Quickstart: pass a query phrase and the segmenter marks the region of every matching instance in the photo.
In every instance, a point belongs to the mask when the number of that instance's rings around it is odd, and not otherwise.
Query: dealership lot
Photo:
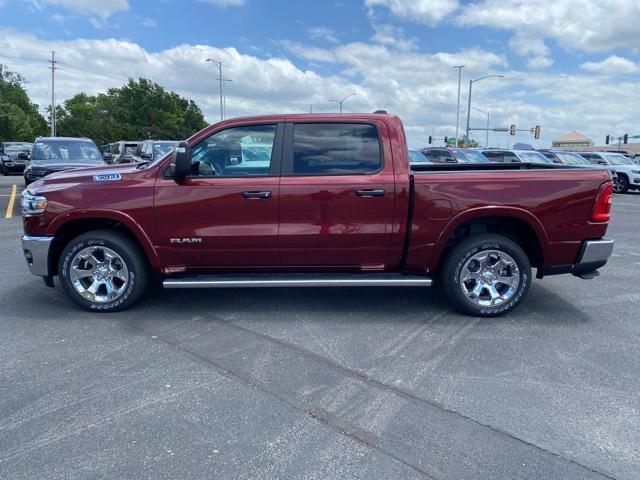
[[[566,275],[534,282],[525,305],[506,317],[484,320],[457,315],[436,289],[302,289],[153,291],[137,306],[123,313],[96,315],[79,310],[59,289],[50,289],[28,273],[20,248],[21,225],[17,199],[9,210],[13,185],[21,191],[22,177],[0,177],[0,329],[0,478],[330,478],[618,478],[631,479],[640,476],[640,326],[637,320],[640,300],[636,277],[640,264],[639,193],[615,196],[613,221],[608,233],[617,241],[615,253],[599,278],[589,282]]]

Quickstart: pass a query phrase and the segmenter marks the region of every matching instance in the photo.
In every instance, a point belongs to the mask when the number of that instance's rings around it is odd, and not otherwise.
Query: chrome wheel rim
[[[92,246],[80,250],[73,258],[70,269],[70,279],[73,286],[80,295],[90,301],[97,303],[104,303],[116,300],[124,293],[129,281],[129,271],[122,257],[113,250],[102,246]]]
[[[492,307],[497,306],[509,301],[515,293],[520,282],[520,272],[514,259],[506,253],[496,250],[484,250],[477,253],[467,260],[463,266],[460,276],[460,286],[464,295],[468,300],[476,305]]]

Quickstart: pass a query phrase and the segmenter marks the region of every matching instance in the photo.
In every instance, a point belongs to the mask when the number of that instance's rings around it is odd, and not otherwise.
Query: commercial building
[[[581,150],[588,149],[593,146],[593,142],[591,139],[580,133],[575,131],[571,131],[561,136],[557,139],[552,141],[552,148],[562,149],[569,150]]]

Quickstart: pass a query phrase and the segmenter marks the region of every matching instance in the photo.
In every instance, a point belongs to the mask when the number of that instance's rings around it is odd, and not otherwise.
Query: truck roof
[[[220,123],[243,121],[274,121],[327,120],[363,120],[400,119],[396,115],[385,113],[310,113],[290,114],[275,114],[252,116],[238,117],[227,119]]]

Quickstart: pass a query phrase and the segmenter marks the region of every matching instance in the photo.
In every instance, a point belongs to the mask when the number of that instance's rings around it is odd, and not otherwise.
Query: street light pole
[[[459,123],[460,109],[461,87],[461,71],[464,65],[461,65],[452,67],[458,69],[458,88],[457,99],[456,122],[456,147],[460,146],[459,145]]]
[[[219,71],[219,85],[220,107],[220,113],[221,121],[224,120],[224,116],[223,95],[223,85],[222,66],[222,62],[211,58],[206,59],[206,61],[214,63],[218,67]]]
[[[339,104],[339,112],[342,113],[343,113],[343,103],[349,98],[356,95],[356,93],[352,93],[348,95],[341,100],[330,100],[331,102],[335,102]]]
[[[226,117],[226,86],[227,82],[231,82],[234,80],[225,78],[224,80],[223,78],[223,117]]]
[[[505,75],[488,75],[476,79],[470,80],[469,85],[468,105],[467,112],[466,133],[465,138],[465,142],[464,147],[468,147],[469,142],[470,126],[471,100],[472,96],[472,87],[473,83],[488,78],[503,78]]]
[[[489,138],[490,119],[490,115],[489,112],[486,112],[478,108],[474,107],[474,111],[475,110],[481,113],[487,117],[486,135],[485,148],[488,148]]]

